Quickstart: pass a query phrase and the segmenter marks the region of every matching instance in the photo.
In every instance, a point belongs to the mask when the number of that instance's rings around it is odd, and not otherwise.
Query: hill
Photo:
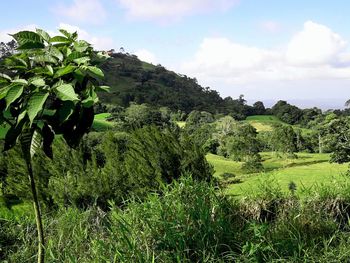
[[[111,86],[111,92],[98,94],[102,103],[118,105],[124,107],[128,106],[132,101],[138,104],[146,103],[158,107],[166,106],[172,110],[181,110],[188,113],[194,110],[206,111],[212,113],[217,113],[230,114],[236,118],[243,120],[248,115],[252,115],[252,107],[247,105],[243,97],[234,100],[230,97],[222,98],[217,91],[213,90],[208,87],[203,87],[198,84],[196,79],[170,71],[160,65],[153,65],[139,60],[135,55],[131,55],[127,53],[112,53],[110,59],[105,62],[102,66],[105,76],[105,84]]]
[[[111,57],[102,67],[105,73],[106,80],[106,84],[111,87],[111,93],[107,94],[100,94],[101,102],[119,105],[124,107],[129,105],[131,101],[138,103],[138,104],[145,103],[156,106],[166,106],[174,110],[182,110],[188,112],[195,110],[205,110],[211,112],[217,112],[223,100],[217,92],[208,88],[204,88],[199,85],[195,79],[169,71],[160,65],[156,66],[139,60],[136,56],[122,53],[114,53]]]

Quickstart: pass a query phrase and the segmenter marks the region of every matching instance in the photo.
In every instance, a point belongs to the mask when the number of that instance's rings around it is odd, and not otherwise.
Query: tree
[[[270,144],[271,142],[271,148],[278,153],[287,154],[288,157],[292,157],[295,158],[294,152],[296,152],[297,148],[297,136],[292,127],[288,125],[276,124],[275,123],[274,128],[271,137]]]
[[[45,247],[44,236],[41,214],[32,164],[32,158],[41,148],[48,157],[53,158],[51,146],[56,134],[61,134],[69,146],[76,147],[85,133],[89,131],[93,121],[94,115],[93,105],[99,100],[95,91],[104,91],[109,89],[99,84],[104,75],[102,71],[96,65],[103,61],[107,56],[94,52],[90,44],[83,40],[79,40],[76,32],[72,34],[62,29],[60,31],[62,35],[52,37],[45,31],[37,28],[36,32],[28,31],[22,31],[12,35],[18,44],[17,53],[4,59],[2,63],[1,72],[9,72],[9,74],[0,73],[0,125],[4,123],[10,127],[5,136],[4,151],[11,149],[19,141],[27,168],[32,194],[39,242],[38,251],[38,262],[44,262]]]
[[[343,118],[339,119],[334,119],[327,125],[326,129],[325,142],[326,144],[332,152],[331,157],[331,162],[341,163],[350,162],[350,120]]]
[[[262,115],[266,113],[266,109],[263,102],[259,101],[255,102],[253,105],[253,109],[252,109],[254,114],[258,115]]]

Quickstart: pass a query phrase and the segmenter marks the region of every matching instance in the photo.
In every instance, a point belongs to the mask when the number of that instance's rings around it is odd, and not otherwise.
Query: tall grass
[[[350,187],[346,184],[322,185],[309,191],[309,197],[301,199],[292,192],[286,193],[274,182],[266,182],[260,186],[261,191],[259,195],[252,195],[239,201],[229,199],[211,184],[194,181],[188,176],[167,186],[161,194],[150,194],[146,201],[129,200],[123,209],[110,202],[110,211],[103,211],[97,207],[92,207],[86,210],[80,210],[73,208],[60,209],[54,213],[45,215],[47,230],[47,262],[347,262],[350,257],[350,227],[349,222],[350,208]],[[0,262],[32,262],[35,258],[35,225],[32,217],[23,216],[17,220],[0,220]]]

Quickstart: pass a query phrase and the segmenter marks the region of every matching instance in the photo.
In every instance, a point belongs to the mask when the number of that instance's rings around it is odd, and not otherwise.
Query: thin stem
[[[31,160],[26,160],[27,167],[31,186],[31,189],[33,197],[33,203],[35,214],[35,218],[37,227],[38,237],[38,263],[44,263],[45,251],[45,247],[44,236],[43,227],[40,209],[37,193],[32,167]]]

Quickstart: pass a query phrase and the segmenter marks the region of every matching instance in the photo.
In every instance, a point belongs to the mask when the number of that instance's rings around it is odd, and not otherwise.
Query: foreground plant
[[[32,158],[41,147],[48,157],[53,158],[51,145],[56,134],[62,134],[69,146],[76,147],[83,135],[88,132],[92,124],[94,117],[93,105],[98,101],[96,91],[108,91],[108,86],[100,86],[100,81],[105,74],[96,66],[107,58],[103,54],[95,52],[90,44],[82,40],[78,40],[77,33],[70,33],[62,29],[58,30],[63,34],[51,38],[48,33],[38,28],[36,32],[22,31],[12,35],[18,44],[17,53],[3,60],[0,71],[0,125],[6,124],[9,128],[5,136],[4,152],[10,149],[19,141],[28,170],[30,186],[32,192],[39,243],[38,252],[38,262],[44,262],[45,249],[44,234],[38,198],[32,166]]]

